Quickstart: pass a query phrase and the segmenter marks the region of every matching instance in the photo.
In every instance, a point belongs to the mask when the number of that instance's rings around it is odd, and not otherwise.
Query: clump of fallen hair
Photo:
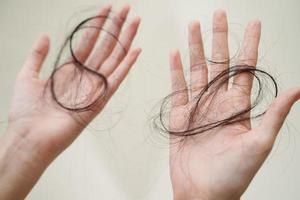
[[[92,110],[106,97],[109,85],[106,77],[98,71],[92,68],[92,66],[88,66],[77,57],[74,48],[76,34],[83,30],[90,29],[100,29],[99,34],[103,33],[107,34],[117,41],[115,42],[121,46],[126,55],[127,51],[118,39],[118,37],[107,30],[103,27],[89,25],[88,23],[94,20],[100,19],[111,20],[114,25],[118,26],[110,16],[110,14],[106,15],[99,15],[87,18],[79,23],[66,38],[62,46],[59,51],[58,55],[54,64],[54,68],[49,79],[48,84],[53,99],[61,108],[74,113],[78,113]],[[68,57],[64,59],[64,54],[67,50]],[[118,19],[122,21],[126,19]],[[87,89],[87,82],[89,86]]]
[[[152,128],[166,135],[176,136],[171,138],[176,138],[180,137],[184,138],[205,133],[206,132],[218,128],[242,122],[249,120],[258,118],[264,115],[266,111],[260,112],[253,114],[254,109],[261,104],[268,94],[272,94],[273,98],[276,98],[278,94],[278,86],[276,81],[272,75],[265,71],[249,65],[234,65],[223,71],[206,85],[202,87],[198,94],[194,99],[192,108],[188,111],[187,118],[187,128],[179,131],[170,130],[169,119],[171,110],[170,105],[171,98],[183,92],[187,92],[188,89],[174,92],[163,99],[160,108],[159,113],[152,119]],[[207,123],[206,117],[207,113],[211,111],[210,108],[211,102],[218,93],[220,88],[225,84],[226,84],[234,77],[241,74],[248,74],[253,77],[257,85],[257,89],[255,97],[252,99],[251,104],[247,107],[238,109],[232,114],[222,119],[211,120]],[[201,117],[196,119],[196,114],[201,110]],[[208,62],[215,64],[221,64],[219,63],[208,60]],[[205,104],[209,106],[201,106]],[[194,125],[196,120],[196,126]]]

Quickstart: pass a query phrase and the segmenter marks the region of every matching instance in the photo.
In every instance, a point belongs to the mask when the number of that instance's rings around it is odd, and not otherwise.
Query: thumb
[[[39,38],[35,43],[28,57],[27,58],[21,71],[21,74],[26,75],[38,76],[43,63],[48,53],[49,49],[49,37],[45,34],[44,34],[39,37]]]
[[[282,126],[294,103],[300,99],[300,87],[298,87],[286,91],[284,92],[278,97],[274,100],[269,109],[266,113],[259,127],[270,137],[272,137],[276,138],[276,137]]]

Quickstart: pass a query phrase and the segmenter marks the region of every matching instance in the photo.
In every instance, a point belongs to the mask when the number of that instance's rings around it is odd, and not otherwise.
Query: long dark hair
[[[177,91],[164,98],[161,104],[159,114],[155,116],[152,122],[153,127],[161,132],[180,137],[185,137],[200,134],[216,128],[260,117],[266,113],[264,111],[252,116],[250,114],[261,102],[265,97],[265,86],[268,81],[268,89],[273,88],[273,94],[276,98],[278,94],[278,86],[273,76],[267,72],[254,66],[244,65],[234,65],[223,71],[206,85],[202,87],[195,99],[193,107],[189,112],[188,127],[186,130],[178,131],[170,130],[167,117],[169,112],[168,106],[172,97],[186,91]],[[126,53],[126,50],[120,42],[117,36],[111,33],[102,27],[92,26],[85,25],[90,21],[101,18],[110,20],[110,15],[97,15],[86,19],[79,23],[68,36],[62,46],[56,59],[52,73],[49,80],[50,91],[54,101],[62,108],[73,113],[85,112],[91,110],[106,97],[108,86],[107,78],[102,74],[81,62],[79,58],[75,55],[73,41],[76,34],[83,29],[99,29],[113,37]],[[197,119],[198,126],[192,128],[191,125],[195,120],[195,116],[202,105],[217,94],[222,85],[226,83],[231,79],[240,74],[248,74],[254,78],[258,84],[257,94],[249,107],[239,110],[232,115],[226,118],[209,123],[204,123],[205,119],[205,113],[209,112],[209,106],[201,110],[203,114],[201,119]],[[89,77],[88,80],[93,81],[93,89],[82,99],[76,98],[83,92],[81,87],[83,77]],[[70,78],[63,80],[57,77],[60,71],[71,64],[73,68],[70,73]],[[61,63],[63,54],[66,49],[69,50],[70,58],[65,62]],[[63,99],[63,95],[71,90],[67,87],[75,87],[75,94],[69,94],[72,96]],[[229,61],[223,62],[217,62],[210,60],[206,60],[212,64],[229,64]],[[56,81],[64,81],[60,85]],[[76,85],[70,86],[70,81]]]
[[[267,111],[260,112],[250,115],[254,110],[267,96],[269,91],[275,99],[278,94],[278,86],[274,77],[267,72],[254,66],[244,65],[234,65],[220,73],[206,85],[202,87],[198,94],[194,99],[192,108],[188,110],[187,121],[187,128],[179,131],[170,129],[169,120],[171,110],[170,105],[171,98],[184,92],[188,92],[188,89],[174,92],[164,98],[161,104],[159,112],[152,120],[152,128],[159,131],[164,134],[175,136],[174,138],[184,138],[204,133],[210,130],[245,121],[261,117]],[[207,119],[206,118],[207,113],[210,112],[210,107],[211,103],[221,87],[226,84],[234,77],[241,74],[247,74],[255,79],[257,83],[256,94],[250,105],[245,108],[236,108],[234,113],[227,117],[206,123]],[[231,61],[222,62],[218,62],[207,60],[207,62],[217,65],[220,64],[229,64]],[[201,112],[201,117],[196,119],[195,118],[197,112]],[[201,106],[205,104],[209,106]]]
[[[98,71],[92,68],[92,66],[88,66],[77,57],[74,48],[76,34],[83,30],[90,29],[100,29],[99,34],[107,34],[115,40],[117,44],[121,46],[126,55],[127,51],[116,35],[105,29],[104,25],[102,27],[89,25],[87,24],[93,20],[101,19],[110,20],[116,26],[120,26],[111,18],[112,11],[107,15],[98,15],[87,18],[80,22],[71,32],[66,38],[59,52],[54,64],[54,68],[49,79],[48,84],[53,100],[62,108],[73,113],[78,113],[93,110],[93,108],[103,101],[103,100],[107,95],[109,85],[106,77]],[[88,81],[92,83],[88,94],[84,94],[85,90],[83,80]],[[68,72],[68,74],[60,77],[64,70]],[[63,57],[67,50],[68,58]],[[119,20],[126,20],[124,19],[116,19]]]

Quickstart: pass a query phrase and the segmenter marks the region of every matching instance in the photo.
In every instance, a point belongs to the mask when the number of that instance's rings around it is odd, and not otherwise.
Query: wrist
[[[32,133],[30,130],[25,129],[21,130],[17,130],[8,128],[5,135],[0,138],[0,145],[1,143],[0,151],[0,155],[1,155],[0,159],[6,161],[7,163],[11,163],[18,162],[22,168],[35,169],[35,170],[45,168],[47,167],[50,161],[50,154],[43,151],[42,145],[39,141],[35,136],[39,134]]]
[[[215,198],[182,198],[174,197],[174,200],[240,200],[240,198],[234,199],[229,199]]]
[[[6,132],[1,142],[5,143],[7,151],[16,153],[14,154],[27,163],[30,163],[36,167],[44,167],[49,165],[53,161],[56,156],[56,145],[50,142],[52,141],[46,137],[42,130],[36,127],[36,125],[25,126],[21,123],[10,123]],[[27,123],[30,124],[32,123]]]
[[[38,147],[33,143],[25,132],[23,133],[10,132],[10,129],[0,140],[0,199],[6,199],[13,200],[24,199],[30,191],[44,171],[48,165],[47,159],[42,158],[42,154],[40,154]]]
[[[172,199],[177,200],[240,200],[240,198],[239,197],[229,198],[219,197],[215,197],[209,196],[211,197],[204,196],[206,197],[202,196],[190,196],[179,194],[174,193],[174,198]]]

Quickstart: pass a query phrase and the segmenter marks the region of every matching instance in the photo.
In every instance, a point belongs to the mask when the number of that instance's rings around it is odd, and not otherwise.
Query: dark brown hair
[[[218,127],[226,126],[232,124],[259,117],[265,114],[265,111],[251,116],[250,114],[260,103],[265,97],[265,89],[264,85],[267,85],[267,88],[273,88],[273,94],[276,98],[278,94],[278,86],[273,76],[264,70],[259,69],[254,66],[244,65],[234,65],[223,71],[200,90],[197,96],[193,107],[189,113],[188,125],[186,130],[178,131],[173,131],[169,129],[166,117],[169,112],[168,106],[172,97],[186,91],[177,91],[164,98],[161,104],[159,114],[153,118],[152,125],[155,129],[174,136],[185,137],[200,134]],[[58,105],[66,110],[77,113],[92,110],[94,106],[100,102],[106,96],[108,85],[106,77],[102,74],[94,70],[89,66],[87,66],[77,58],[74,51],[73,42],[75,36],[80,30],[90,28],[95,29],[99,29],[113,37],[126,53],[126,50],[115,35],[104,29],[103,27],[91,26],[85,25],[92,20],[101,18],[110,19],[108,15],[100,15],[87,18],[78,24],[67,38],[61,48],[54,65],[54,69],[51,75],[49,83],[52,96],[54,100]],[[201,110],[203,117],[197,120],[198,127],[191,127],[191,125],[195,120],[194,118],[201,105],[216,95],[223,84],[227,83],[231,79],[240,74],[248,74],[255,78],[255,79],[258,84],[257,94],[251,105],[247,108],[239,110],[231,116],[206,124],[201,121],[205,121],[205,113],[209,112],[209,106]],[[93,81],[93,90],[81,100],[77,98],[83,91],[80,90],[82,83],[83,76],[90,77],[89,80]],[[74,67],[70,74],[70,78],[66,80],[62,80],[56,77],[59,73],[62,70],[70,64]],[[66,99],[61,99],[61,95],[66,93],[70,90],[68,81],[75,81],[75,85],[70,87],[76,87],[75,94],[71,94],[71,97]],[[66,62],[61,63],[63,52],[68,48],[71,58]],[[206,60],[212,64],[229,64],[231,61],[221,62],[217,62],[210,60]],[[57,84],[57,81],[63,81],[63,84]],[[59,90],[64,90],[61,92],[57,91]],[[271,85],[265,83],[271,83]]]
[[[103,27],[88,25],[86,24],[94,20],[101,19],[111,20],[114,25],[119,26],[109,15],[99,15],[87,18],[78,24],[67,37],[59,51],[58,55],[54,64],[54,68],[51,75],[48,83],[53,100],[61,107],[68,111],[75,113],[83,112],[91,110],[103,100],[106,96],[109,85],[105,76],[92,68],[91,66],[86,66],[76,55],[74,49],[75,37],[81,30],[88,29],[100,29],[100,34],[103,33],[107,34],[116,40],[117,44],[121,46],[125,54],[128,53],[126,49],[118,39],[118,37],[107,30]],[[84,98],[79,98],[85,91],[83,80],[91,81],[92,85],[88,94],[84,95]],[[67,76],[59,77],[63,69],[68,72]],[[66,50],[69,55],[66,62],[63,57]],[[74,90],[72,94],[68,94],[72,89]],[[67,99],[63,96],[67,94]],[[68,69],[69,65],[73,68]],[[126,19],[117,19],[121,21]]]
[[[187,137],[197,135],[219,127],[221,127],[233,124],[260,117],[266,113],[264,112],[260,112],[251,116],[251,112],[265,99],[270,91],[270,89],[273,97],[277,97],[278,93],[278,86],[276,81],[272,75],[265,71],[249,65],[234,65],[223,71],[219,74],[206,85],[202,87],[198,94],[193,101],[194,103],[188,114],[187,125],[185,130],[175,131],[170,129],[169,124],[169,117],[171,111],[170,104],[171,98],[184,92],[189,92],[186,90],[176,91],[164,98],[161,104],[159,113],[153,118],[152,123],[153,129],[158,130],[162,133],[179,137]],[[211,102],[218,92],[222,85],[227,84],[231,79],[240,74],[248,74],[256,80],[257,84],[257,90],[255,98],[248,107],[235,109],[234,114],[223,119],[206,123],[206,115],[210,110],[210,106],[202,107],[201,106],[207,103],[211,106]],[[229,61],[225,62],[218,62],[206,60],[212,64],[229,64]],[[195,119],[196,112],[201,112],[201,117],[196,119]],[[194,124],[196,120],[196,128]]]

